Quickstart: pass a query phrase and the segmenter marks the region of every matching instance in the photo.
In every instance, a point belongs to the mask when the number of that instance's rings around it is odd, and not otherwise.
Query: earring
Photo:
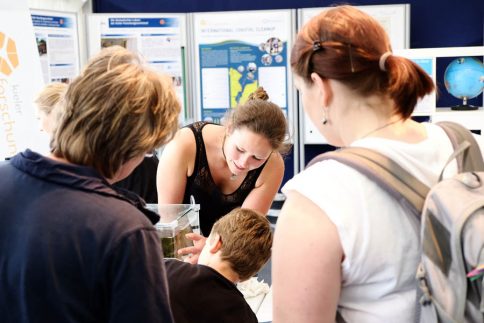
[[[326,110],[323,106],[323,117],[321,121],[322,124],[325,125],[328,123],[328,119]]]

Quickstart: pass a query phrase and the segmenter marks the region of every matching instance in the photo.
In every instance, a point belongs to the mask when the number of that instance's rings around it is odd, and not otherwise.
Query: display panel
[[[184,125],[187,114],[187,105],[185,67],[186,27],[186,14],[168,14],[160,13],[158,14],[92,14],[87,17],[89,57],[93,55],[103,48],[114,45],[118,45],[141,54],[151,67],[170,76],[184,112],[180,116],[180,123]]]
[[[39,55],[44,83],[57,82],[69,83],[75,77],[79,74],[80,64],[78,31],[76,14],[64,12],[47,11],[37,10],[31,10],[31,16],[34,29],[38,53]]]
[[[429,73],[434,81],[437,91],[433,93],[433,97],[428,106],[422,107],[417,106],[415,114],[420,115],[431,115],[462,104],[464,96],[469,104],[477,108],[483,107],[483,100],[482,89],[484,86],[484,68],[483,64],[484,52],[484,47],[455,47],[451,48],[429,48],[398,50],[394,54],[406,57],[416,62],[425,70],[431,69],[431,73]]]
[[[477,47],[428,48],[402,50],[395,53],[413,60],[417,62],[431,60],[433,72],[432,77],[436,86],[436,92],[432,93],[431,98],[427,103],[432,106],[428,108],[416,110],[416,115],[425,115],[429,116],[432,122],[446,121],[453,121],[461,124],[477,133],[481,133],[484,128],[484,100],[482,91],[484,87],[484,46]],[[453,110],[464,104],[464,100],[469,106],[457,110]],[[463,96],[467,96],[465,100]]]
[[[228,109],[234,108],[239,104],[245,102],[250,94],[259,86],[263,86],[269,96],[270,100],[280,106],[286,116],[292,119],[290,108],[292,104],[292,86],[289,73],[288,53],[291,47],[291,37],[293,33],[293,14],[291,10],[274,10],[268,11],[228,12],[220,13],[197,13],[193,15],[195,70],[195,76],[197,92],[199,119],[216,122],[220,122]]]

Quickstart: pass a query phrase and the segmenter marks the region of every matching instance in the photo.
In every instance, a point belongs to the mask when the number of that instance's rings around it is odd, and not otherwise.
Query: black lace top
[[[196,149],[197,149],[193,174],[187,179],[187,183],[184,195],[183,203],[190,204],[190,195],[194,196],[196,203],[200,204],[200,227],[203,235],[208,236],[215,221],[235,208],[242,206],[245,199],[254,187],[258,177],[265,166],[266,162],[259,168],[249,171],[239,188],[231,194],[223,194],[214,182],[209,167],[206,154],[206,150],[202,135],[202,128],[208,123],[199,121],[187,126],[193,131],[196,141]]]

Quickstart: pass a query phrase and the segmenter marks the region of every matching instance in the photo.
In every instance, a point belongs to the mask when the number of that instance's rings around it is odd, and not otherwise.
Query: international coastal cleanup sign
[[[271,101],[280,106],[287,118],[289,103],[292,99],[289,89],[288,79],[290,42],[293,32],[292,14],[290,10],[273,10],[271,11],[262,11],[199,13],[194,14],[194,39],[196,64],[196,80],[198,104],[200,113],[200,119],[219,123],[229,108],[236,108],[238,104],[244,103],[252,92],[260,86],[264,87]]]
[[[34,94],[38,92],[43,86],[41,71],[29,9],[26,0],[18,0],[14,1],[0,0],[0,161],[12,156],[28,147],[41,152],[48,147],[48,136],[41,133],[33,103]]]
[[[155,14],[92,14],[87,16],[89,57],[93,55],[103,48],[115,45],[121,46],[141,55],[152,68],[171,77],[178,98],[186,115],[186,85],[184,58],[185,54],[186,30],[186,23],[185,14],[168,14],[159,13]],[[184,123],[184,113],[182,113],[180,123]]]

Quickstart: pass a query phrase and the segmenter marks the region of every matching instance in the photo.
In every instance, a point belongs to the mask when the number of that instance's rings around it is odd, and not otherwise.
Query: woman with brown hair
[[[273,268],[274,322],[335,322],[336,313],[347,322],[414,322],[416,298],[415,275],[420,252],[419,236],[415,228],[418,224],[405,208],[379,187],[377,183],[352,168],[334,160],[327,160],[316,163],[290,180],[282,189],[287,198],[278,219],[273,250]],[[321,134],[335,147],[363,147],[373,149],[389,157],[429,186],[437,182],[440,173],[453,150],[450,140],[441,127],[428,123],[417,123],[410,118],[418,100],[435,89],[432,80],[415,62],[392,54],[389,38],[380,24],[370,16],[351,6],[339,6],[325,11],[310,20],[299,32],[292,50],[291,61],[296,87],[300,92],[304,109]]]
[[[158,204],[167,204],[190,203],[190,196],[194,196],[196,202],[200,204],[200,221],[202,234],[208,234],[216,220],[236,207],[253,209],[263,214],[267,213],[282,181],[284,170],[284,164],[281,154],[287,150],[285,142],[287,135],[287,122],[282,110],[275,104],[268,101],[268,94],[260,87],[250,97],[247,102],[228,112],[223,125],[201,122],[196,122],[180,130],[172,141],[165,147],[159,163],[157,177]],[[195,241],[200,241],[195,247],[183,249],[181,253],[193,253],[194,255],[190,261],[195,263],[204,242],[203,236],[191,235]]]

